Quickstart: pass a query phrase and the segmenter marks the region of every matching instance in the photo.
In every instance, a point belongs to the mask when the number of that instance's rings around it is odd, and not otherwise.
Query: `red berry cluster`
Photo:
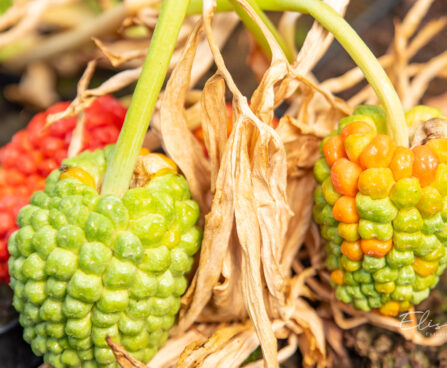
[[[67,157],[67,152],[76,123],[76,117],[60,120],[45,129],[46,116],[65,110],[70,103],[62,102],[54,105],[47,110],[34,116],[26,128],[18,132],[13,136],[12,141],[0,149],[0,282],[9,282],[7,261],[9,256],[7,249],[7,244],[10,234],[16,230],[16,217],[19,210],[27,203],[34,192],[43,189],[46,176],[52,171],[59,167],[63,159]],[[85,122],[82,140],[82,150],[92,150],[116,142],[126,113],[126,108],[117,100],[110,96],[104,96],[97,99],[90,107],[85,110]]]

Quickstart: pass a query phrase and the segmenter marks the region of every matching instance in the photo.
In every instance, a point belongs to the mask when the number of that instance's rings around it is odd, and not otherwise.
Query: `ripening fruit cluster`
[[[322,145],[323,157],[315,165],[314,172],[318,185],[314,193],[314,219],[320,226],[321,235],[326,243],[327,256],[326,265],[331,274],[331,280],[336,289],[336,297],[346,303],[351,303],[358,309],[365,311],[377,309],[384,315],[396,315],[428,297],[430,291],[437,283],[447,264],[447,139],[438,138],[410,149],[396,145],[392,138],[385,134],[385,118],[382,110],[374,106],[361,106],[350,116],[341,120],[338,130],[324,140]],[[441,116],[439,110],[420,105],[407,112],[407,125]]]
[[[29,200],[31,196],[35,191],[43,189],[45,180],[49,173],[58,168],[63,159],[67,157],[67,151],[76,122],[76,117],[61,120],[56,122],[49,127],[45,128],[47,116],[64,110],[68,107],[69,102],[62,102],[54,105],[44,112],[35,115],[26,128],[17,132],[10,143],[0,149],[0,282],[9,282],[7,262],[8,257],[7,244],[10,234],[17,229],[16,224],[17,213]],[[92,150],[116,142],[126,113],[126,108],[117,100],[110,96],[104,96],[97,99],[90,107],[85,110],[85,124],[83,134],[82,150]]]
[[[13,305],[20,313],[19,321],[24,328],[24,339],[30,344],[35,354],[44,356],[45,362],[54,368],[75,367],[119,367],[106,341],[106,335],[125,347],[135,358],[145,363],[149,361],[166,339],[180,307],[180,297],[187,288],[186,274],[191,269],[194,255],[200,247],[202,232],[196,224],[199,217],[199,207],[191,198],[188,183],[168,158],[163,168],[154,173],[146,185],[128,190],[121,199],[112,195],[100,196],[95,185],[102,181],[111,147],[107,146],[104,151],[85,152],[78,156],[64,161],[65,168],[53,171],[47,179],[44,191],[34,193],[29,204],[20,211],[18,218],[20,229],[12,234],[9,240],[11,283],[14,293]]]

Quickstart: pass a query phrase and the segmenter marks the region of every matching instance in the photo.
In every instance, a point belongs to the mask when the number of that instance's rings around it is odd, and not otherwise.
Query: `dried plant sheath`
[[[204,156],[203,149],[194,137],[187,124],[185,111],[184,109],[186,97],[189,87],[190,73],[201,31],[202,24],[198,23],[193,32],[185,48],[185,51],[179,63],[175,69],[167,85],[163,96],[160,113],[161,121],[160,125],[164,148],[181,168],[189,183],[193,197],[198,201],[203,212],[206,213],[209,207],[206,200],[206,193],[210,185],[209,178],[209,163]],[[181,144],[179,139],[181,136]]]

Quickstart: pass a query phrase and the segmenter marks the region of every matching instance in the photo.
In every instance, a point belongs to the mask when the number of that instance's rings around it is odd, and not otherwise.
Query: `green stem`
[[[204,0],[191,0],[189,6],[187,10],[187,16],[195,15],[200,14],[202,13],[203,1]],[[217,3],[216,12],[221,12],[232,11],[233,9],[232,5],[226,0],[217,0]]]
[[[235,0],[228,0],[234,8],[235,10],[246,27],[255,38],[265,54],[271,59],[271,50],[267,41],[264,35],[259,27],[256,23],[245,11],[241,5]],[[270,31],[282,49],[289,62],[293,62],[293,55],[291,51],[287,46],[284,40],[268,17],[257,4],[256,0],[246,0],[250,5]]]
[[[275,11],[295,11],[310,15],[314,18],[333,35],[349,54],[362,71],[377,95],[387,114],[387,124],[389,133],[394,139],[398,145],[408,147],[408,131],[405,120],[403,109],[399,98],[391,82],[380,64],[370,50],[347,22],[336,12],[331,7],[319,0],[255,0],[261,9]],[[221,0],[217,2],[220,9],[227,9],[226,0]],[[200,8],[201,0],[192,0],[192,5],[193,9]]]
[[[149,125],[156,101],[162,87],[182,24],[189,4],[189,0],[164,0],[156,27],[150,45],[142,71],[134,92],[118,141],[113,151],[112,157],[107,168],[101,192],[102,195],[111,194],[121,197],[128,189],[132,176],[138,154],[141,148],[144,137]]]

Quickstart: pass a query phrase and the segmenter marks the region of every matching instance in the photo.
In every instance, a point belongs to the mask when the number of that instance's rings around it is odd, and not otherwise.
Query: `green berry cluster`
[[[202,232],[196,224],[199,218],[198,204],[193,201],[185,178],[174,173],[153,178],[145,187],[129,189],[121,199],[112,195],[102,196],[92,187],[72,178],[59,180],[60,173],[57,169],[48,177],[44,191],[35,192],[30,204],[22,209],[18,217],[19,230],[12,235],[9,242],[11,283],[14,293],[13,305],[20,313],[20,322],[24,329],[24,339],[30,344],[35,354],[44,356],[44,361],[53,367],[118,367],[115,359],[105,340],[107,335],[123,346],[139,361],[148,362],[168,337],[168,331],[173,324],[180,307],[180,297],[187,288],[186,274],[191,270],[194,255],[200,247]],[[104,172],[106,159],[102,150],[93,153],[87,152],[74,159],[67,160],[64,164],[83,168],[98,180]]]

